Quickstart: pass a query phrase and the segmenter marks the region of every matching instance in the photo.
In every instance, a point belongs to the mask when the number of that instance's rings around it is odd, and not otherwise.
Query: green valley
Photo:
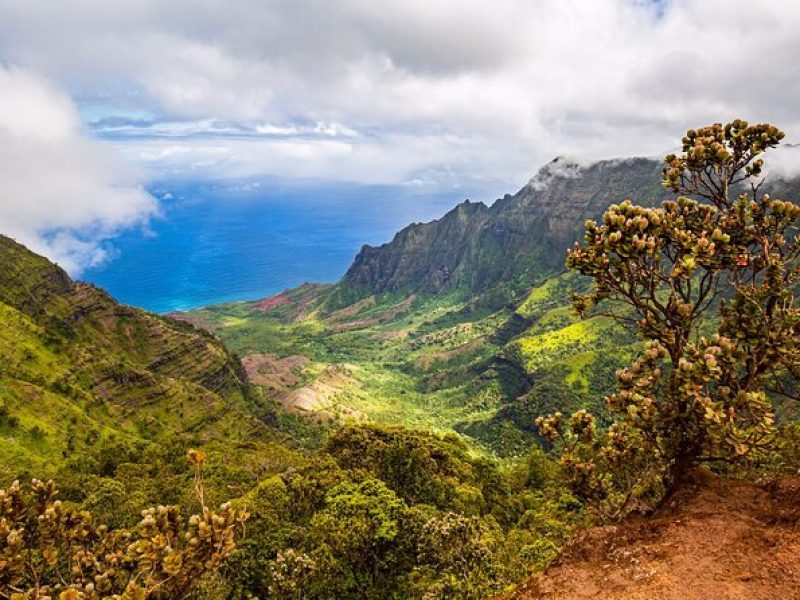
[[[800,600],[800,1],[692,0],[411,0],[382,2],[359,0],[0,0],[0,600]]]
[[[302,309],[290,302],[265,311],[258,303],[239,303],[210,307],[179,316],[214,332],[244,359],[251,381],[261,379],[288,411],[322,421],[387,423],[442,432],[463,432],[488,451],[503,456],[524,452],[533,442],[533,419],[552,405],[595,404],[613,382],[613,373],[626,355],[615,351],[616,361],[602,353],[620,338],[604,320],[578,321],[568,310],[569,282],[555,287],[551,278],[532,291],[521,307],[480,305],[454,292],[402,299],[370,296],[347,309],[327,310],[325,303],[337,290],[326,287],[301,295]],[[295,356],[291,385],[281,381],[282,362]],[[541,393],[549,386],[549,399]]]
[[[100,289],[72,281],[61,269],[7,238],[0,238],[1,291],[0,442],[0,549],[15,560],[0,563],[0,590],[25,589],[32,571],[45,580],[56,579],[63,560],[113,546],[130,557],[118,565],[97,560],[88,573],[43,587],[42,592],[93,594],[98,584],[111,592],[158,598],[296,597],[298,588],[310,597],[383,597],[397,589],[397,597],[450,596],[483,597],[503,590],[548,563],[586,514],[560,481],[552,461],[537,451],[503,465],[452,430],[467,419],[491,413],[497,403],[493,385],[471,384],[472,373],[490,364],[501,342],[491,337],[514,315],[508,310],[473,309],[451,298],[428,301],[424,318],[411,302],[383,304],[368,299],[361,310],[333,311],[326,325],[311,310],[329,288],[311,286],[292,292],[293,299],[265,312],[242,306],[211,309],[191,316],[206,328],[226,330],[231,346],[248,353],[242,362],[213,335],[191,324],[119,305]],[[206,545],[161,547],[162,539],[201,519],[220,527]],[[455,580],[450,575],[467,556],[469,577]],[[85,522],[103,524],[76,537],[73,532]],[[473,388],[483,399],[468,406],[461,404]],[[141,554],[142,543],[160,549],[151,558]],[[211,513],[209,507],[230,499],[234,501]],[[267,340],[271,353],[253,353]],[[357,319],[369,320],[369,327],[351,327]],[[31,477],[53,477],[59,484],[45,483]],[[226,551],[213,550],[217,540],[226,544]],[[426,377],[408,370],[413,362]],[[233,519],[250,515],[246,526]],[[178,515],[196,512],[188,521]]]
[[[228,303],[160,316],[120,304],[99,288],[72,280],[61,268],[5,236],[0,240],[0,597],[119,598],[485,598],[508,592],[550,564],[578,528],[622,515],[602,511],[615,504],[642,513],[653,510],[669,481],[652,476],[656,468],[671,469],[659,452],[671,429],[642,438],[654,413],[668,423],[692,411],[656,413],[661,405],[646,394],[660,377],[681,377],[703,368],[686,386],[710,389],[696,418],[736,448],[757,442],[725,424],[759,409],[756,433],[772,426],[772,404],[760,390],[733,396],[731,380],[718,387],[711,377],[734,342],[699,337],[721,327],[742,344],[765,337],[737,331],[723,301],[746,302],[733,293],[710,299],[700,312],[685,308],[696,293],[709,294],[708,280],[691,271],[703,259],[720,272],[749,265],[744,250],[716,258],[707,233],[689,234],[717,218],[714,209],[690,199],[660,205],[659,162],[638,158],[585,164],[555,159],[518,192],[491,204],[464,202],[435,222],[410,225],[381,247],[364,246],[341,281],[334,285],[306,284],[266,299]],[[751,477],[797,470],[798,443],[790,401],[792,347],[778,339],[767,350],[784,352],[783,389],[767,389],[780,417],[780,438],[752,463],[731,460],[715,467],[719,473]],[[692,321],[685,333],[691,358],[662,364],[666,346],[642,343],[643,330],[674,341],[675,331],[652,317],[660,312]],[[661,242],[638,234],[670,219],[676,226],[657,235],[693,254],[651,258]],[[799,210],[780,200],[770,212],[740,200],[737,210],[776,219],[785,230]],[[734,243],[721,227],[737,227],[733,205],[720,200],[725,218],[709,234],[721,245]],[[792,198],[800,191],[800,180],[775,180],[768,190]],[[575,312],[574,299],[604,302],[602,310]],[[580,240],[569,261],[594,259],[568,271],[563,264],[566,250]],[[648,269],[670,269],[671,276],[637,283]],[[715,393],[735,397],[726,413],[709,399]],[[733,373],[748,359],[744,352],[725,363]],[[787,300],[785,327],[794,327],[795,310]],[[632,409],[620,409],[615,390],[622,390]],[[612,254],[624,231],[629,245]],[[603,271],[613,254],[620,270]],[[780,288],[769,306],[792,293]],[[625,277],[637,282],[631,289],[617,284]],[[629,474],[642,464],[647,477]],[[637,197],[641,207],[621,201]]]
[[[214,332],[249,365],[250,379],[281,368],[277,364],[295,356],[294,380],[290,385],[278,385],[271,395],[293,413],[328,420],[387,423],[436,431],[457,431],[492,455],[513,456],[537,444],[535,418],[554,410],[602,409],[603,397],[614,390],[615,372],[630,360],[636,348],[635,336],[605,319],[579,320],[570,306],[571,293],[587,290],[590,282],[564,270],[563,261],[567,248],[580,238],[585,220],[598,219],[610,203],[632,197],[646,205],[654,205],[667,194],[660,186],[659,161],[641,158],[604,161],[583,165],[560,158],[548,163],[521,191],[498,200],[490,206],[465,201],[437,221],[409,226],[381,247],[364,247],[342,280],[334,286],[306,285],[265,300],[212,306],[173,316]],[[800,190],[800,181],[775,180],[767,191],[789,196]]]

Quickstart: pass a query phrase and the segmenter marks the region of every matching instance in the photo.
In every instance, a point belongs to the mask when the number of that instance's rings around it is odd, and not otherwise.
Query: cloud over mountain
[[[594,157],[663,151],[685,127],[737,115],[756,120],[774,120],[792,132],[800,126],[796,108],[799,98],[800,6],[792,0],[776,0],[756,6],[743,0],[599,0],[591,2],[563,0],[472,2],[410,0],[400,3],[245,0],[83,2],[76,3],[0,0],[0,58],[40,70],[68,86],[84,106],[105,111],[147,111],[157,119],[199,121],[211,118],[290,129],[299,121],[337,123],[345,130],[372,132],[356,144],[365,145],[402,133],[468,139],[493,152],[505,150],[509,174],[529,176],[535,165],[557,153],[577,153]],[[458,147],[446,144],[438,163],[459,162]],[[59,23],[59,36],[52,36],[52,23]]]
[[[20,68],[0,68],[0,207],[0,230],[27,245],[32,249],[56,260],[73,273],[107,259],[103,241],[121,228],[140,223],[155,213],[157,207],[152,197],[144,191],[138,181],[139,172],[118,157],[110,144],[91,139],[83,133],[80,120],[70,98],[40,77]]]
[[[525,182],[536,169],[557,154],[589,159],[666,153],[685,128],[736,117],[776,123],[787,131],[789,143],[800,137],[800,35],[800,5],[794,0],[774,0],[755,5],[747,0],[495,0],[407,0],[403,2],[281,0],[84,0],[80,2],[0,0],[0,64],[17,65],[45,76],[70,95],[94,136],[108,138],[153,178],[235,178],[260,176],[447,187],[461,183],[490,195]]]

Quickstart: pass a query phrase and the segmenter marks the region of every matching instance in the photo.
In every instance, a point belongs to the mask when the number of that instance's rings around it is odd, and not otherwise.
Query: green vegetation
[[[759,155],[778,144],[785,135],[772,125],[754,125],[738,120],[723,126],[719,124],[688,132],[683,141],[683,155],[669,155],[664,173],[664,186],[682,195],[658,208],[643,208],[628,201],[608,208],[601,225],[588,220],[585,242],[569,252],[567,266],[595,280],[593,290],[574,296],[575,309],[585,315],[591,310],[622,323],[635,324],[646,347],[628,367],[618,373],[618,393],[607,396],[607,405],[616,416],[611,426],[599,432],[592,414],[584,410],[574,413],[564,425],[560,412],[538,421],[549,440],[564,439],[562,462],[575,490],[607,515],[622,515],[635,508],[650,507],[674,490],[688,474],[701,463],[733,463],[762,458],[773,448],[775,434],[773,405],[766,393],[768,388],[784,394],[781,383],[785,374],[796,375],[800,314],[792,291],[798,280],[800,206],[755,193],[732,197],[732,187],[760,174],[763,162]]]
[[[62,503],[57,497],[58,491],[53,481],[44,482],[34,479],[28,488],[14,481],[7,490],[0,490],[0,595],[20,600],[57,597],[62,600],[76,600],[80,598],[169,599],[185,597],[198,578],[217,569],[236,549],[235,537],[238,529],[240,534],[248,517],[246,511],[235,511],[228,502],[215,513],[203,504],[202,465],[205,453],[192,450],[188,454],[195,467],[195,487],[203,512],[191,516],[184,524],[178,506],[160,506],[143,511],[142,519],[135,529],[111,529],[93,520],[91,513]]]
[[[215,331],[234,351],[243,356],[268,350],[279,355],[301,355],[311,360],[303,369],[308,376],[297,385],[317,400],[332,391],[342,419],[370,420],[438,431],[452,431],[456,424],[496,406],[496,398],[485,392],[486,400],[483,405],[470,404],[467,399],[479,395],[483,387],[474,377],[490,366],[501,346],[491,337],[513,314],[508,310],[475,309],[454,295],[429,298],[401,306],[392,299],[362,303],[362,309],[350,313],[335,312],[324,314],[321,307],[298,317],[260,311],[245,303],[218,306],[191,312],[189,318]],[[302,412],[330,412],[330,403],[320,399],[319,405]],[[291,400],[292,390],[283,395]],[[319,307],[324,297],[315,300]],[[334,368],[340,376],[331,375]]]
[[[215,332],[247,363],[247,357],[268,351],[280,357],[301,356],[307,359],[298,382],[274,394],[281,406],[300,415],[349,422],[371,421],[439,432],[457,431],[467,435],[486,451],[503,456],[523,454],[538,442],[533,421],[554,406],[596,407],[613,383],[613,371],[635,346],[634,338],[615,332],[610,323],[601,319],[585,323],[577,320],[565,306],[571,289],[583,284],[572,276],[547,280],[522,300],[520,308],[505,306],[496,308],[457,293],[405,298],[397,295],[369,296],[349,308],[332,310],[328,307],[330,288],[322,288],[303,295],[302,310],[290,302],[263,311],[257,303],[226,304],[192,311],[184,317]],[[538,392],[551,380],[555,394],[548,398]]]
[[[241,500],[251,512],[248,537],[223,573],[229,586],[271,598],[296,598],[299,591],[309,598],[368,598],[405,597],[481,598],[496,593],[545,565],[584,517],[580,507],[561,484],[553,464],[539,452],[507,469],[475,453],[454,434],[444,437],[397,428],[359,426],[340,429],[303,467],[263,481]]]
[[[334,286],[305,285],[261,301],[226,304],[163,317],[118,304],[100,289],[72,281],[60,268],[0,235],[0,489],[0,597],[121,598],[485,598],[504,592],[548,564],[575,529],[591,518],[648,509],[678,484],[684,472],[708,461],[727,474],[773,474],[800,463],[796,401],[798,313],[795,304],[798,206],[768,197],[729,199],[730,189],[760,170],[759,154],[782,137],[775,128],[736,123],[689,132],[681,157],[670,157],[666,176],[671,189],[691,195],[656,207],[652,161],[640,159],[582,167],[580,183],[546,167],[529,186],[489,207],[466,202],[438,221],[408,227],[382,248],[365,247],[342,282]],[[638,196],[645,204],[612,204],[601,225],[588,221],[585,243],[569,253],[570,273],[554,263],[578,224],[617,197]],[[58,480],[59,497],[52,482],[19,485],[34,476]],[[185,458],[191,448],[196,472],[186,473]],[[783,423],[779,435],[773,427],[773,409]],[[556,447],[560,462],[545,453]]]
[[[454,295],[411,302],[388,295],[350,310],[323,313],[320,300],[326,288],[308,288],[266,313],[244,304],[210,308],[192,316],[231,340],[236,348],[306,355],[310,360],[289,362],[275,372],[275,361],[255,363],[270,386],[246,385],[241,367],[215,336],[187,324],[118,305],[100,290],[71,282],[61,270],[3,237],[3,260],[43,279],[27,278],[24,287],[7,285],[0,308],[4,326],[0,338],[5,358],[0,374],[0,468],[10,508],[1,514],[0,556],[19,557],[0,566],[1,585],[29,597],[119,597],[283,598],[383,598],[393,590],[397,597],[483,597],[503,590],[544,566],[586,516],[565,487],[554,464],[539,451],[525,452],[517,460],[501,462],[452,431],[466,415],[493,415],[501,392],[497,379],[477,384],[472,374],[491,367],[505,338],[497,333],[516,318],[511,310],[472,306]],[[201,515],[187,524],[205,532],[206,520],[226,548],[203,560],[196,554],[208,546],[185,545],[179,512]],[[202,496],[196,496],[184,467],[186,451],[199,446],[207,459]],[[282,405],[284,392],[300,403],[302,389],[328,402],[306,411]],[[235,511],[251,512],[244,539],[231,546]],[[110,549],[119,565],[104,554],[78,575],[71,571],[76,557],[96,555]],[[58,503],[52,483],[34,483],[30,490],[12,482],[42,474],[59,481]],[[443,434],[367,424],[369,420],[400,421]],[[39,514],[58,515],[45,536],[38,528]],[[233,500],[214,516],[204,508]]]

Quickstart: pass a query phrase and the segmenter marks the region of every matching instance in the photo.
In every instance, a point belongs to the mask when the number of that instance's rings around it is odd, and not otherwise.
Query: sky
[[[738,117],[773,122],[786,131],[788,143],[800,141],[800,1],[785,0],[385,0],[0,0],[0,230],[59,262],[74,274],[108,259],[105,242],[127,228],[144,226],[160,211],[163,200],[150,194],[153,182],[199,180],[242,182],[271,178],[366,185],[405,185],[436,191],[465,188],[486,190],[488,200],[521,187],[540,166],[558,154],[593,159],[637,155],[655,156],[673,149],[686,128]],[[783,157],[781,168],[791,169],[794,161]]]

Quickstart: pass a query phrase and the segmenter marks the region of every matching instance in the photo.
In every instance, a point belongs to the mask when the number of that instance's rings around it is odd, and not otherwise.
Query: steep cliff
[[[439,219],[428,223],[410,225],[396,234],[392,241],[378,247],[364,246],[341,282],[339,287],[351,292],[348,297],[389,292],[439,292],[459,288],[471,294],[480,294],[495,287],[514,298],[543,276],[562,269],[566,249],[582,237],[585,221],[590,218],[598,219],[610,204],[629,198],[639,204],[651,206],[670,195],[661,185],[662,161],[646,158],[613,159],[584,164],[561,157],[545,165],[517,194],[504,196],[489,207],[482,203],[464,202]],[[761,191],[795,197],[800,190],[800,179],[788,181],[769,180]]]
[[[580,237],[586,218],[598,218],[610,203],[630,197],[642,203],[653,204],[666,195],[660,185],[660,162],[644,158],[602,161],[586,165],[558,157],[543,168],[518,192],[498,200],[489,207],[482,203],[463,202],[437,221],[411,225],[400,231],[391,242],[378,247],[365,246],[354,261],[340,285],[373,293],[408,291],[424,291],[436,293],[446,289],[462,288],[472,293],[480,293],[500,284],[513,294],[528,288],[531,282],[543,274],[562,268],[565,248]]]

